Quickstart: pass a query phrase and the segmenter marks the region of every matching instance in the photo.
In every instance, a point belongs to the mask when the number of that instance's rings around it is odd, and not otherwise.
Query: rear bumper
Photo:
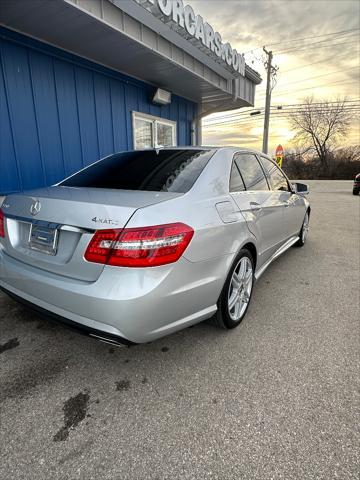
[[[106,266],[96,282],[86,282],[57,275],[23,263],[7,255],[4,250],[0,250],[0,287],[10,293],[45,312],[46,316],[53,315],[64,323],[77,324],[82,329],[91,331],[100,336],[105,334],[122,342],[142,343],[151,341],[201,321],[211,316],[216,310],[216,303],[221,291],[227,271],[232,261],[231,255],[193,264],[182,257],[177,263],[146,269],[126,268]]]
[[[31,302],[0,286],[0,289],[9,296],[26,307],[28,309],[36,313],[47,320],[54,321],[62,324],[83,334],[94,337],[112,344],[121,345],[135,345],[135,343],[119,336],[104,332],[104,331],[95,329],[56,314]]]

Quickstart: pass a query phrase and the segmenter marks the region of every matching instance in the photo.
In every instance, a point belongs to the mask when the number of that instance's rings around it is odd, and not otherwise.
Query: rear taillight
[[[0,237],[5,237],[5,218],[2,210],[0,208]]]
[[[163,265],[177,261],[183,253],[188,245],[194,233],[193,228],[181,223],[170,224],[139,228],[103,230],[96,231],[87,248],[84,256],[87,261],[117,266],[132,267],[146,267]]]

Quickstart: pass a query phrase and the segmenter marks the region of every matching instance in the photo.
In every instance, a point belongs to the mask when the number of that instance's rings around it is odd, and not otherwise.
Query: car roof
[[[206,149],[216,151],[224,150],[231,153],[241,152],[254,153],[258,155],[262,155],[271,158],[268,154],[265,154],[259,151],[254,149],[241,146],[218,146],[202,145],[197,146],[183,146],[163,147],[143,149],[141,150],[145,151],[154,150],[152,151],[165,150],[194,150],[194,151]]]

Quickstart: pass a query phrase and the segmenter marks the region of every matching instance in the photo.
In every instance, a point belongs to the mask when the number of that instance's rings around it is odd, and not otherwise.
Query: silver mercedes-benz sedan
[[[51,187],[9,195],[3,201],[0,212],[0,287],[7,294],[42,314],[82,330],[99,339],[114,343],[140,343],[150,341],[210,318],[216,325],[228,329],[238,326],[246,313],[251,299],[254,282],[272,261],[293,245],[304,246],[309,228],[310,206],[304,195],[308,192],[307,185],[291,182],[268,156],[248,149],[238,148],[189,147],[134,151],[115,154],[98,161]]]

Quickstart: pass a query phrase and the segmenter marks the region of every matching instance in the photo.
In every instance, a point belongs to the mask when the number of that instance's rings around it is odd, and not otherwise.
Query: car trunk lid
[[[88,262],[83,258],[86,248],[95,230],[117,228],[123,228],[137,209],[171,199],[182,194],[165,192],[133,191],[56,186],[8,196],[3,203],[2,209],[6,219],[6,236],[3,242],[5,253],[25,263],[52,273],[85,281],[96,281],[103,269],[103,265]]]

